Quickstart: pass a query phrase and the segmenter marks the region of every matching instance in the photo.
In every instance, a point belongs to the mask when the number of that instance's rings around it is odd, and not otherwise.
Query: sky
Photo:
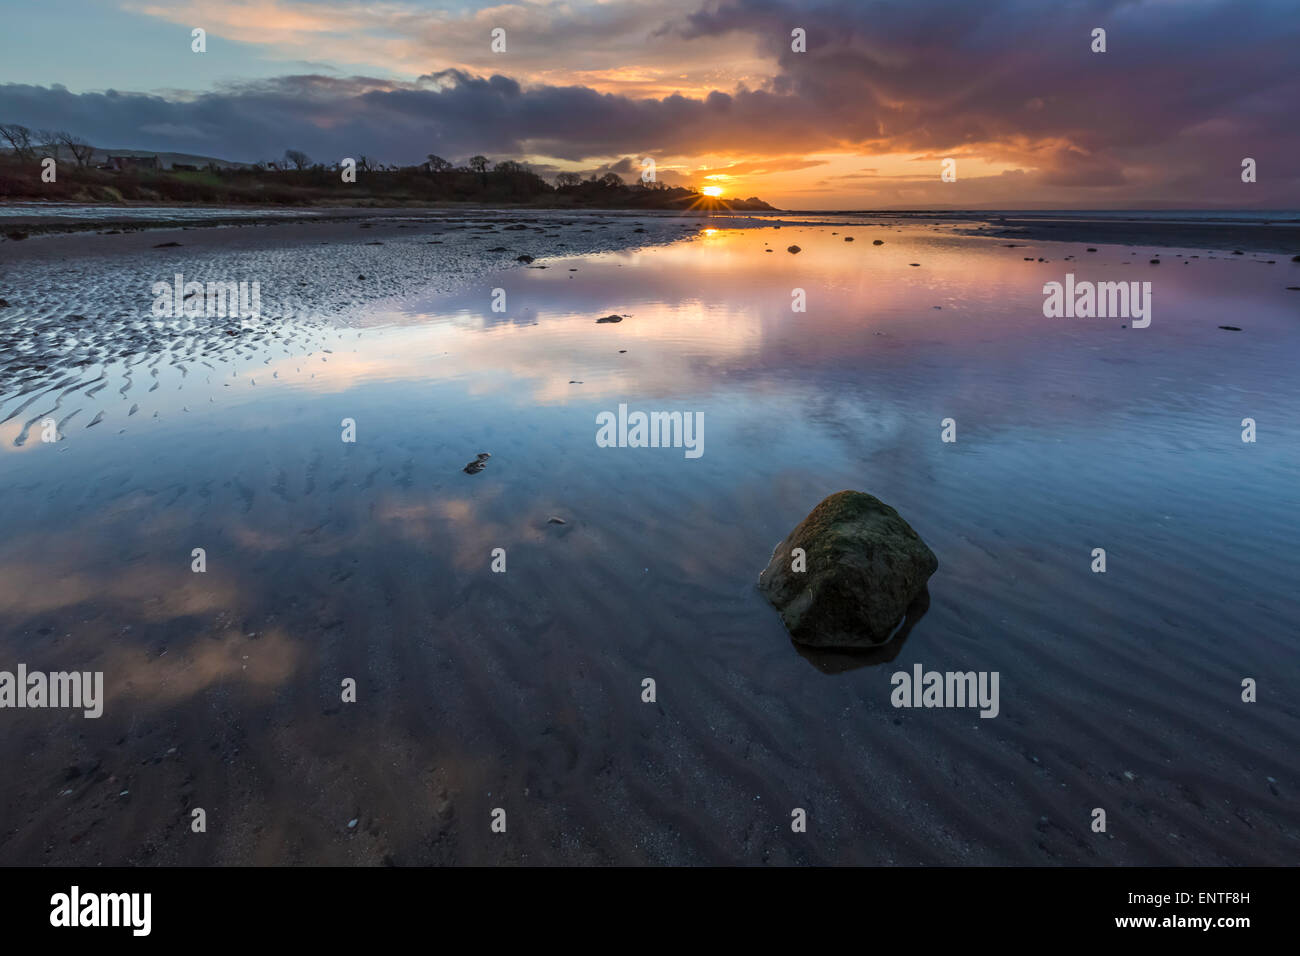
[[[506,0],[499,2],[384,0],[0,0],[0,121],[71,132],[100,147],[188,153],[247,162],[281,157],[290,148],[327,163],[361,155],[385,163],[414,164],[433,153],[459,163],[474,154],[529,163],[544,174],[616,172],[632,182],[650,158],[662,182],[721,188],[724,196],[758,196],[785,209],[1300,208],[1300,0]],[[193,29],[206,31],[206,52],[192,51]],[[1254,159],[1256,182],[1241,181],[1246,158]],[[1097,28],[1105,31],[1105,52],[1093,52]]]

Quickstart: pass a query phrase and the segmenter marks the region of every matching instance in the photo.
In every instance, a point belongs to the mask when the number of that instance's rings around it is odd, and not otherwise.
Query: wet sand
[[[1189,248],[1208,250],[1276,253],[1284,260],[1300,254],[1300,224],[1291,216],[1275,221],[1203,222],[1167,221],[1148,219],[1116,220],[1093,218],[1053,218],[1041,217],[997,217],[972,228],[971,234],[1009,239],[1137,246]]]
[[[1300,265],[1166,247],[1155,250],[971,237],[912,223],[716,229],[703,222],[606,215],[504,231],[529,215],[506,211],[485,240],[469,224],[337,223],[38,238],[0,246],[0,419],[0,667],[104,670],[108,700],[98,721],[61,711],[0,710],[0,864],[458,863],[1287,864],[1300,848],[1295,563],[1300,397],[1293,385],[1300,321]],[[827,493],[863,489],[896,506],[940,557],[928,611],[883,662],[801,655],[753,585],[776,543]],[[262,277],[265,324],[249,336],[148,322],[147,284],[178,269],[196,277]],[[1041,286],[1065,273],[1156,282],[1152,327],[1043,318]],[[890,673],[915,665],[1001,672],[1001,715],[890,707]],[[705,412],[706,453],[596,447],[595,414],[618,404]],[[47,413],[65,422],[54,445],[33,437]],[[1261,423],[1258,444],[1239,441],[1244,415]],[[1259,703],[1240,702],[1241,678],[1259,679]],[[1107,575],[1088,571],[1094,546],[1111,555]],[[208,833],[190,833],[191,808],[206,809]],[[956,418],[958,443],[941,443],[939,421]],[[808,810],[808,834],[790,832],[794,807]],[[1108,810],[1108,833],[1088,830],[1097,806]],[[793,287],[808,291],[808,312],[791,313]],[[340,702],[340,681],[357,680],[358,702]],[[207,573],[190,572],[194,547],[207,549]],[[490,832],[495,807],[508,811],[507,834]],[[480,474],[461,470],[480,451],[493,455]],[[657,680],[657,703],[641,702],[642,678]],[[357,421],[356,444],[339,441],[343,418]],[[496,547],[507,549],[507,572],[489,570]],[[508,310],[492,312],[492,289],[506,290]]]

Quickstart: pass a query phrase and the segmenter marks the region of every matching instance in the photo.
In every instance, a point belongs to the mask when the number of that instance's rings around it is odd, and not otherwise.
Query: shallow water
[[[106,671],[107,712],[34,749],[63,717],[25,712],[3,747],[6,766],[27,767],[2,791],[15,821],[0,858],[12,861],[490,862],[1287,863],[1300,850],[1296,550],[1300,323],[1300,266],[1191,250],[1148,250],[956,238],[940,228],[892,224],[708,231],[674,244],[510,267],[452,291],[405,296],[296,338],[270,336],[183,372],[152,352],[76,372],[105,386],[61,398],[62,442],[15,441],[37,407],[0,425],[0,647],[8,661]],[[800,654],[753,585],[776,543],[824,496],[848,487],[870,492],[897,508],[939,556],[929,608],[886,662],[868,663]],[[890,707],[891,673],[923,667],[1001,673],[1000,715]],[[1153,322],[1044,318],[1042,285],[1070,273],[1080,279],[1152,281]],[[597,447],[596,416],[619,407],[703,414],[703,450]],[[238,820],[201,845],[167,829],[180,791],[183,805],[220,805]],[[69,844],[56,806],[91,799],[113,821]],[[94,761],[101,782],[66,796],[49,770]],[[511,838],[494,840],[486,820],[498,805],[511,812]],[[807,808],[814,840],[789,832],[792,807]],[[337,703],[342,678],[358,679],[359,703]],[[1089,831],[1093,807],[1109,809],[1109,833]],[[1245,677],[1259,680],[1259,703],[1239,699]],[[1107,573],[1089,571],[1094,547],[1107,549]],[[191,573],[191,549],[206,549],[207,573]],[[641,702],[642,678],[656,679],[658,703]],[[461,471],[481,451],[493,455],[479,475]],[[506,549],[507,573],[491,573],[492,549]],[[1241,442],[1244,417],[1257,421],[1258,442]],[[945,418],[956,421],[956,443],[940,441]],[[791,311],[793,289],[806,292],[807,312]]]

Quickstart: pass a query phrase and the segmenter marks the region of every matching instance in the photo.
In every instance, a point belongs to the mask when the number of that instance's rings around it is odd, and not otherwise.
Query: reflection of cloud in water
[[[0,452],[21,452],[43,447],[48,448],[49,444],[40,440],[40,422],[34,424],[35,434],[29,429],[27,436],[27,441],[20,445],[13,444],[24,431],[25,419],[16,418],[4,423],[0,423]]]
[[[504,312],[485,312],[475,313],[470,316],[471,320],[476,320],[475,324],[480,329],[489,329],[504,325],[511,326],[536,326],[539,322],[539,314],[537,309],[530,306]]]
[[[96,667],[105,672],[107,705],[137,699],[161,706],[172,705],[201,694],[216,685],[239,684],[256,696],[268,697],[297,673],[305,658],[303,645],[277,628],[252,636],[231,632],[220,639],[201,639],[180,647],[169,648],[169,653],[161,656],[137,645],[109,647]]]
[[[199,575],[190,572],[188,552],[180,552],[175,565],[165,567],[155,564],[105,567],[101,572],[53,568],[48,560],[37,564],[29,557],[10,559],[0,565],[0,609],[7,614],[44,614],[85,604],[106,602],[130,609],[132,614],[144,620],[163,621],[190,615],[208,614],[235,605],[238,600],[239,588],[216,572]],[[25,555],[79,554],[84,542],[71,543],[64,552],[50,546],[51,541],[34,538],[21,547],[11,549]]]

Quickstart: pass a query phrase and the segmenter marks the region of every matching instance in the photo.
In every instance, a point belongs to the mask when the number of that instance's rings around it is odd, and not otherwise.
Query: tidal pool
[[[834,224],[692,231],[668,244],[590,255],[540,257],[437,292],[401,296],[340,319],[242,341],[216,353],[147,352],[83,369],[16,416],[26,397],[0,391],[0,643],[4,665],[104,671],[106,703],[97,721],[46,712],[4,712],[1,862],[792,863],[1211,864],[1292,862],[1300,845],[1296,544],[1300,435],[1298,266],[1204,251],[969,239],[939,227],[857,219]],[[774,546],[828,493],[862,489],[896,507],[939,557],[927,611],[887,653],[851,660],[800,653],[754,585]],[[916,667],[1000,674],[1000,713],[891,707],[891,674]],[[1079,281],[1151,281],[1152,323],[1044,317],[1044,285],[1070,273]],[[699,456],[679,448],[601,447],[597,417],[623,406],[703,421]],[[187,807],[209,807],[210,839],[189,840]],[[57,400],[60,442],[39,441],[40,418]],[[67,822],[70,800],[99,808],[94,827]],[[790,831],[793,809],[804,808],[816,840]],[[488,830],[493,808],[510,814],[506,838]],[[1089,830],[1097,806],[1109,808],[1109,833]],[[340,701],[343,680],[357,681],[357,703]],[[1244,679],[1258,682],[1257,702],[1242,702]]]

